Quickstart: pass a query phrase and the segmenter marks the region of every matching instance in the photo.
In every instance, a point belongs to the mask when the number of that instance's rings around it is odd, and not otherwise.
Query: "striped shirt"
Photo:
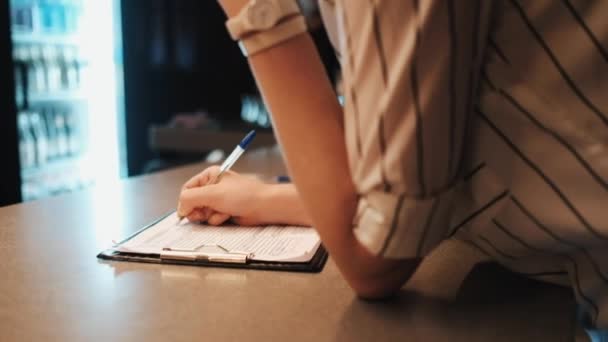
[[[326,0],[320,2],[324,22],[341,60],[344,84],[344,126],[351,173],[360,198],[354,225],[355,237],[372,252],[388,258],[424,257],[444,239],[459,238],[516,272],[547,281],[571,285],[590,325],[608,328],[608,20],[608,1],[546,0],[497,0],[493,1],[417,0]]]

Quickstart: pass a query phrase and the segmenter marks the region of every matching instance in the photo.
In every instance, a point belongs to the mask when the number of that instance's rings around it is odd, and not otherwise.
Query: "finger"
[[[194,209],[187,217],[187,219],[191,222],[202,222],[207,220],[208,216],[208,215],[205,214],[204,210],[200,209]]]
[[[190,221],[199,222],[205,222],[216,212],[207,207],[202,207],[204,208],[194,208],[191,212],[187,217]]]
[[[203,217],[205,222],[214,212],[214,211],[207,207],[205,207],[199,210],[203,211],[202,212]]]
[[[187,212],[184,210],[182,208],[181,200],[178,199],[178,203],[176,207],[176,212],[179,218],[188,217],[195,211],[199,210],[202,211],[198,213],[196,217],[203,216],[205,221],[209,216],[209,211],[206,210],[208,209],[203,208],[197,209],[199,208],[193,208],[191,212]]]
[[[199,186],[201,178],[204,176],[205,171],[201,171],[201,172],[192,177],[186,182],[183,184],[182,189],[183,190],[194,187]]]
[[[230,215],[217,212],[211,215],[207,221],[208,224],[213,225],[215,226],[220,225],[227,221],[229,218],[230,220]]]
[[[203,185],[207,183],[209,177],[209,173],[210,173],[209,169],[205,169],[191,178],[182,186],[182,190],[185,189],[202,186]]]
[[[182,186],[182,190],[203,186],[207,184],[209,180],[213,178],[219,173],[220,167],[216,165],[209,167],[204,170],[191,178]]]
[[[217,185],[208,185],[208,186],[186,189],[181,192],[178,209],[179,210],[178,215],[186,216],[196,208],[201,208],[208,207],[213,210],[223,212],[227,212],[226,207],[225,193],[219,189]]]

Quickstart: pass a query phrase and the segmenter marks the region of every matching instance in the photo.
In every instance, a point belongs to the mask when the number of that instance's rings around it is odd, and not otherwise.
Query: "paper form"
[[[149,254],[160,254],[163,249],[203,251],[213,249],[217,253],[219,246],[231,252],[244,252],[253,254],[251,259],[261,261],[306,262],[311,260],[320,245],[320,238],[314,229],[310,227],[278,226],[256,227],[230,226],[219,227],[197,224],[191,222],[179,224],[177,215],[173,213],[149,228],[143,231],[127,241],[115,247],[115,250],[123,252]]]

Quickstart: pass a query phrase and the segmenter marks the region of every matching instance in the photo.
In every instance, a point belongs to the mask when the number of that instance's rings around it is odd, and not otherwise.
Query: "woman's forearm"
[[[301,34],[281,44],[250,57],[249,62],[265,102],[271,113],[278,138],[283,149],[287,165],[303,204],[328,251],[351,286],[360,294],[367,297],[375,297],[385,295],[399,288],[415,267],[411,261],[389,260],[371,255],[354,237],[352,222],[356,209],[357,195],[348,164],[342,117],[343,113],[312,39],[308,34]]]
[[[356,209],[357,195],[349,169],[342,122],[342,109],[338,102],[313,43],[308,35],[301,35],[276,48],[252,57],[250,63],[264,99],[272,114],[274,125],[284,152],[288,167],[304,204],[325,245],[345,277],[357,292],[365,296],[372,297],[389,293],[399,287],[409,274],[402,272],[395,272],[397,263],[372,256],[354,237],[352,222]]]
[[[305,209],[301,199],[294,184],[273,184],[268,186],[262,194],[260,199],[264,206],[260,211],[263,212],[262,221],[271,224],[284,224],[302,226],[313,226],[312,220]]]

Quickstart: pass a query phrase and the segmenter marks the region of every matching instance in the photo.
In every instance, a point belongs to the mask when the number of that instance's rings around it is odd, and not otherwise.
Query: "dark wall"
[[[202,110],[210,112],[222,120],[240,120],[240,97],[242,93],[255,92],[255,85],[245,59],[224,28],[225,17],[216,1],[184,0],[131,0],[122,2],[123,53],[124,57],[127,147],[128,170],[129,176],[140,174],[146,161],[154,157],[148,146],[148,125],[166,123],[174,113]]]
[[[21,201],[20,183],[20,174],[16,107],[14,89],[10,24],[9,5],[8,1],[0,1],[0,117],[0,155],[2,162],[0,165],[0,206],[16,203]]]
[[[142,174],[145,163],[156,156],[148,149],[148,127],[152,124],[165,124],[176,113],[203,110],[223,122],[240,121],[241,95],[257,93],[256,86],[246,61],[237,45],[229,36],[225,27],[226,18],[216,0],[126,0],[121,2],[122,18],[126,109],[125,114],[128,169],[128,176]],[[313,37],[321,53],[324,62],[332,79],[338,66],[331,46],[323,30],[313,31]]]

